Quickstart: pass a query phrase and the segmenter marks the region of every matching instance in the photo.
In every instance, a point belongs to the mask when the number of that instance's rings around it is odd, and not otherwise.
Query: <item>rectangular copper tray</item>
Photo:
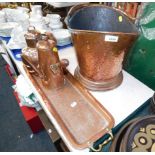
[[[51,90],[45,89],[42,85],[40,78],[34,75],[29,74],[26,68],[27,67],[24,67],[30,79],[37,90],[42,97],[48,109],[56,120],[58,124],[59,124],[65,135],[73,147],[77,149],[83,149],[89,146],[88,142],[93,143],[107,132],[106,128],[112,128],[114,124],[114,120],[110,113],[89,93],[87,89],[85,89],[68,71],[65,77],[65,85],[63,88],[56,90]]]

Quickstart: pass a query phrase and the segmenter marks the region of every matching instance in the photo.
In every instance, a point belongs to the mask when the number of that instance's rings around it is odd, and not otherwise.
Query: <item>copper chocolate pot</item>
[[[134,42],[138,36],[138,32],[135,26],[127,16],[120,11],[113,8],[107,7],[103,5],[95,4],[81,4],[71,8],[67,16],[66,20],[68,28],[71,31],[73,43],[75,48],[78,61],[78,66],[75,71],[75,77],[87,88],[91,90],[107,90],[112,89],[120,85],[123,79],[122,70],[122,63],[125,55]]]

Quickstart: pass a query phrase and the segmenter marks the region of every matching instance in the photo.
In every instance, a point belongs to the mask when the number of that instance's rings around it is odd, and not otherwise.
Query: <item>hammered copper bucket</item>
[[[68,28],[71,31],[73,43],[75,48],[78,61],[78,66],[75,71],[75,77],[87,88],[91,90],[107,90],[112,89],[120,85],[123,79],[122,70],[122,64],[125,55],[128,51],[131,46],[138,36],[138,32],[135,26],[131,20],[125,14],[118,10],[98,4],[83,4],[72,7],[68,13],[66,20]]]

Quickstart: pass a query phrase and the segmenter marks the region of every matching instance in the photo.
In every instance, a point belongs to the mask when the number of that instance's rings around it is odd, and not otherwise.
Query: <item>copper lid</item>
[[[55,41],[50,39],[48,41],[47,38],[48,40],[47,36],[43,36],[43,40],[39,40],[36,46],[38,50],[51,50],[52,48],[56,46],[56,42]]]
[[[53,41],[57,42],[56,39],[51,32],[46,32],[45,35],[49,37],[48,38],[51,40],[55,40]]]
[[[30,26],[28,29],[28,33],[27,33],[24,35],[25,37],[26,42],[28,47],[35,48],[36,46],[36,44],[38,40],[40,37],[40,33],[35,30],[35,28]]]
[[[40,40],[38,41],[36,46],[38,50],[49,50],[49,42],[45,40]]]

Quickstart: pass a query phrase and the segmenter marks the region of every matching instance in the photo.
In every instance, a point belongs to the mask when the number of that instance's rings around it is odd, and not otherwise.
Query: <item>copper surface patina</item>
[[[138,35],[135,25],[131,22],[129,18],[120,11],[113,8],[107,7],[103,5],[93,4],[82,4],[72,7],[70,10],[67,17],[67,24],[70,31],[71,31],[73,43],[75,48],[78,61],[78,66],[75,71],[75,77],[87,88],[91,90],[107,90],[112,89],[120,85],[123,79],[122,70],[122,63],[126,54],[136,39]]]
[[[82,149],[88,147],[94,143],[98,139],[109,131],[114,125],[114,119],[110,113],[82,86],[67,70],[66,67],[69,63],[67,60],[60,61],[59,58],[55,40],[52,39],[52,35],[48,33],[48,34],[41,35],[41,39],[37,41],[36,49],[38,56],[37,62],[38,66],[36,67],[30,56],[26,60],[23,56],[24,68],[27,74],[33,85],[36,89],[42,98],[46,107],[59,125],[65,136],[73,147],[77,149]],[[29,67],[31,67],[31,71]]]
[[[48,41],[44,40],[42,40],[38,41],[37,45],[38,57],[39,67],[40,71],[43,76],[42,78],[42,82],[45,87],[49,87],[50,89],[54,88],[58,88],[63,86],[64,84],[64,80],[63,71],[59,60],[57,48],[56,50],[56,42],[52,40],[49,39]],[[55,48],[55,52],[54,50]]]

